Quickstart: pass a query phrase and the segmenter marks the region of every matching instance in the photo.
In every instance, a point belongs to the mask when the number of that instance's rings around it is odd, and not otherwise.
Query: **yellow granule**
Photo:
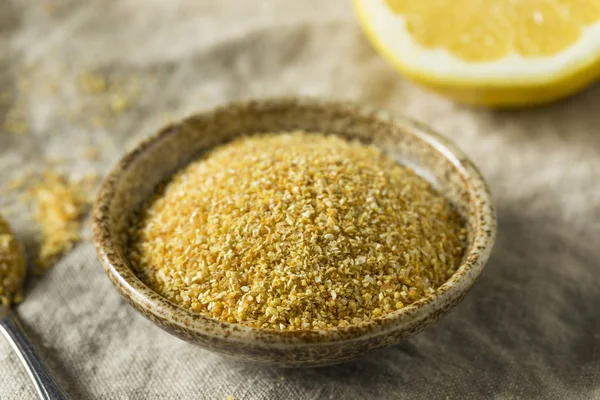
[[[22,247],[14,235],[7,221],[0,216],[0,305],[8,305],[18,303],[22,301],[22,291],[21,293],[22,282],[25,276],[26,268],[25,260]]]
[[[144,206],[130,231],[131,245],[129,257],[136,273],[145,284],[174,303],[215,319],[274,330],[313,330],[356,324],[399,309],[432,292],[452,275],[460,263],[466,239],[462,221],[449,202],[426,181],[409,168],[403,167],[375,147],[333,136],[296,132],[289,134],[266,134],[242,138],[220,147],[176,173]]]
[[[139,101],[141,88],[138,79],[134,77],[126,79],[114,77],[110,77],[104,74],[95,72],[85,72],[79,76],[78,88],[82,95],[86,97],[91,107],[89,107],[92,112],[90,121],[93,126],[100,128],[108,126],[116,122],[117,118],[127,111]],[[80,112],[72,115],[79,114],[89,117],[90,113],[84,112]]]
[[[89,146],[84,150],[82,155],[84,159],[89,160],[99,160],[101,155],[100,149],[98,147],[94,146]]]
[[[37,267],[48,268],[64,253],[68,251],[80,240],[81,220],[88,207],[89,203],[85,195],[85,184],[91,184],[87,180],[96,179],[93,177],[87,178],[80,182],[70,181],[63,176],[51,171],[45,171],[39,178],[32,183],[27,193],[27,200],[32,201],[36,206],[34,213],[34,218],[39,225],[41,234],[40,252],[37,261]]]
[[[25,108],[22,100],[18,100],[12,105],[8,109],[4,115],[2,122],[1,129],[6,132],[12,134],[18,135],[27,133],[29,127],[26,120],[25,115]]]
[[[96,73],[85,73],[80,76],[79,83],[79,87],[86,92],[94,94],[101,94],[105,93],[108,89],[108,84],[107,79],[104,75]]]

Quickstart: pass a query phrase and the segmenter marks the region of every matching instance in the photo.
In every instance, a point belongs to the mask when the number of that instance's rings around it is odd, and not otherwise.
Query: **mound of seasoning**
[[[26,270],[25,260],[22,247],[14,235],[7,221],[0,216],[0,304],[5,305],[15,304],[22,301],[22,294],[21,289],[22,283]]]
[[[403,308],[432,292],[449,278],[460,264],[466,240],[464,224],[448,200],[412,170],[401,165],[375,147],[334,136],[301,132],[245,136],[215,149],[178,172],[151,197],[136,216],[130,232],[129,258],[136,274],[149,287],[175,304],[212,318],[259,328],[282,330],[314,330],[357,324]]]

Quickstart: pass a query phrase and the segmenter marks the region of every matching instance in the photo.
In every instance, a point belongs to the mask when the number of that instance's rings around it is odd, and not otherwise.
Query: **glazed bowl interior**
[[[98,252],[108,276],[132,305],[163,328],[186,340],[226,353],[218,342],[230,343],[237,342],[241,347],[235,350],[247,359],[283,361],[277,359],[290,355],[268,356],[258,352],[268,348],[295,347],[297,351],[308,344],[359,340],[355,344],[360,351],[396,342],[413,334],[433,322],[461,299],[476,279],[484,265],[493,244],[495,231],[495,217],[487,187],[477,169],[454,145],[416,122],[365,109],[351,104],[307,99],[274,99],[235,103],[209,112],[198,114],[167,127],[141,144],[122,159],[105,180],[100,190],[94,212],[94,234]],[[299,331],[285,332],[262,330],[213,320],[179,307],[151,291],[132,273],[126,256],[127,230],[131,222],[131,215],[159,184],[180,168],[216,146],[242,135],[270,132],[275,133],[295,130],[332,134],[373,144],[400,162],[413,168],[430,182],[452,202],[465,221],[468,232],[468,244],[462,264],[452,278],[432,294],[402,309],[354,326],[316,331]],[[313,364],[335,362],[348,357],[338,354],[336,359],[328,360],[324,357]],[[259,351],[251,343],[261,343]],[[368,340],[378,341],[372,347]]]

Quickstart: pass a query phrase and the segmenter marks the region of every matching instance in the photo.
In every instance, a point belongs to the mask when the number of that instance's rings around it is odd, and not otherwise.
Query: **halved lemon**
[[[463,102],[501,107],[513,107],[541,104],[572,94],[600,77],[600,0],[352,0],[360,23],[371,42],[384,58],[410,79]]]

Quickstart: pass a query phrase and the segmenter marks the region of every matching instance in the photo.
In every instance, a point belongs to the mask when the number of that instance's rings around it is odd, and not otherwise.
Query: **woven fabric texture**
[[[4,186],[28,169],[54,168],[76,177],[89,172],[106,173],[126,149],[170,120],[232,100],[283,94],[313,95],[352,100],[420,119],[454,140],[476,163],[490,182],[497,207],[499,223],[497,243],[487,268],[467,298],[443,320],[407,342],[371,354],[355,362],[324,368],[299,370],[252,366],[226,359],[183,342],[160,330],[129,307],[105,277],[90,240],[86,238],[46,273],[28,280],[25,300],[17,311],[44,359],[74,399],[226,399],[350,399],[589,399],[600,398],[600,125],[600,86],[596,85],[567,100],[539,108],[517,111],[495,111],[462,106],[423,90],[403,79],[374,52],[359,30],[348,1],[290,1],[95,0],[3,0],[0,7],[0,115],[18,111],[28,127],[22,135],[0,131],[0,206],[17,208],[8,218],[32,255],[37,247],[36,229],[17,193]],[[33,386],[6,340],[0,340],[0,399],[23,400],[36,398]],[[82,88],[90,76],[104,76],[111,88]],[[97,160],[82,156],[91,146],[100,152]],[[89,219],[83,234],[89,236]]]

